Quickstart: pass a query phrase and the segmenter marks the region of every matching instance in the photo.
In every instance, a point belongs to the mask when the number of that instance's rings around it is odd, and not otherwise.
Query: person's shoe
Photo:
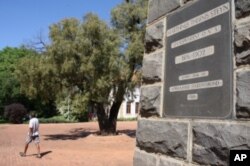
[[[25,157],[27,155],[23,152],[21,152],[18,154],[22,157]]]
[[[42,157],[40,153],[39,155],[38,153],[37,158],[41,158]]]

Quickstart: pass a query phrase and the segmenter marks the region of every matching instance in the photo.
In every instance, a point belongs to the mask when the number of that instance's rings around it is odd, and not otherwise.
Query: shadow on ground
[[[45,136],[45,140],[76,140],[82,138],[84,138],[90,135],[91,134],[95,134],[97,133],[90,130],[81,128],[75,128],[77,129],[70,130],[69,133],[65,134],[59,134],[47,135],[43,135]]]
[[[52,153],[52,151],[46,151],[41,153],[39,154],[41,154],[41,158],[50,153]],[[28,156],[37,156],[37,154],[32,154],[30,155],[25,155]]]
[[[118,134],[125,134],[130,137],[133,138],[137,137],[136,136],[136,130],[118,130]]]
[[[97,131],[89,130],[91,129],[75,128],[77,129],[70,130],[69,133],[64,134],[60,134],[44,135],[45,137],[44,141],[45,140],[75,140],[79,139],[84,138],[92,134],[95,135],[99,135]],[[119,130],[117,131],[118,135],[121,134],[125,134],[130,137],[133,138],[135,138],[136,134],[136,131],[134,130]]]
[[[45,151],[47,152],[42,152],[41,155],[41,157],[43,157],[48,154],[53,152],[51,151]]]

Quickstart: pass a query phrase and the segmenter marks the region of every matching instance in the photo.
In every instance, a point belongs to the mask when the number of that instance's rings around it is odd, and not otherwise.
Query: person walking
[[[29,128],[28,135],[26,139],[24,150],[24,152],[20,152],[20,156],[25,157],[30,143],[33,141],[35,143],[37,150],[37,158],[41,158],[40,149],[40,147],[39,142],[40,144],[39,135],[39,121],[36,117],[36,114],[33,112],[31,112],[30,115]]]

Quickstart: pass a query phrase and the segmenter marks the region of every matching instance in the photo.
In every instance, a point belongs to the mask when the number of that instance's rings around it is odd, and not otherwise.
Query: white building
[[[135,88],[133,95],[126,96],[125,99],[121,105],[119,110],[118,119],[124,119],[137,118],[138,112],[139,114],[139,110],[140,104],[139,106],[140,98],[140,88]]]

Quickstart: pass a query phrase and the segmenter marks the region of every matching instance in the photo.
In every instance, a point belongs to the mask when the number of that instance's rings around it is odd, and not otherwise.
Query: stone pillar
[[[232,13],[232,42],[233,44],[230,57],[234,63],[232,67],[233,77],[233,109],[229,118],[204,118],[181,117],[177,118],[164,115],[163,112],[167,112],[169,106],[164,104],[165,79],[169,79],[165,76],[166,66],[166,57],[172,55],[167,55],[166,44],[168,39],[166,33],[168,16],[182,10],[200,0],[149,0],[148,21],[146,32],[145,54],[143,61],[143,84],[141,88],[141,109],[136,136],[136,149],[134,155],[134,166],[175,166],[198,165],[228,165],[230,150],[237,150],[250,149],[250,0],[231,0],[230,2]],[[205,3],[210,3],[210,0],[201,0]]]

